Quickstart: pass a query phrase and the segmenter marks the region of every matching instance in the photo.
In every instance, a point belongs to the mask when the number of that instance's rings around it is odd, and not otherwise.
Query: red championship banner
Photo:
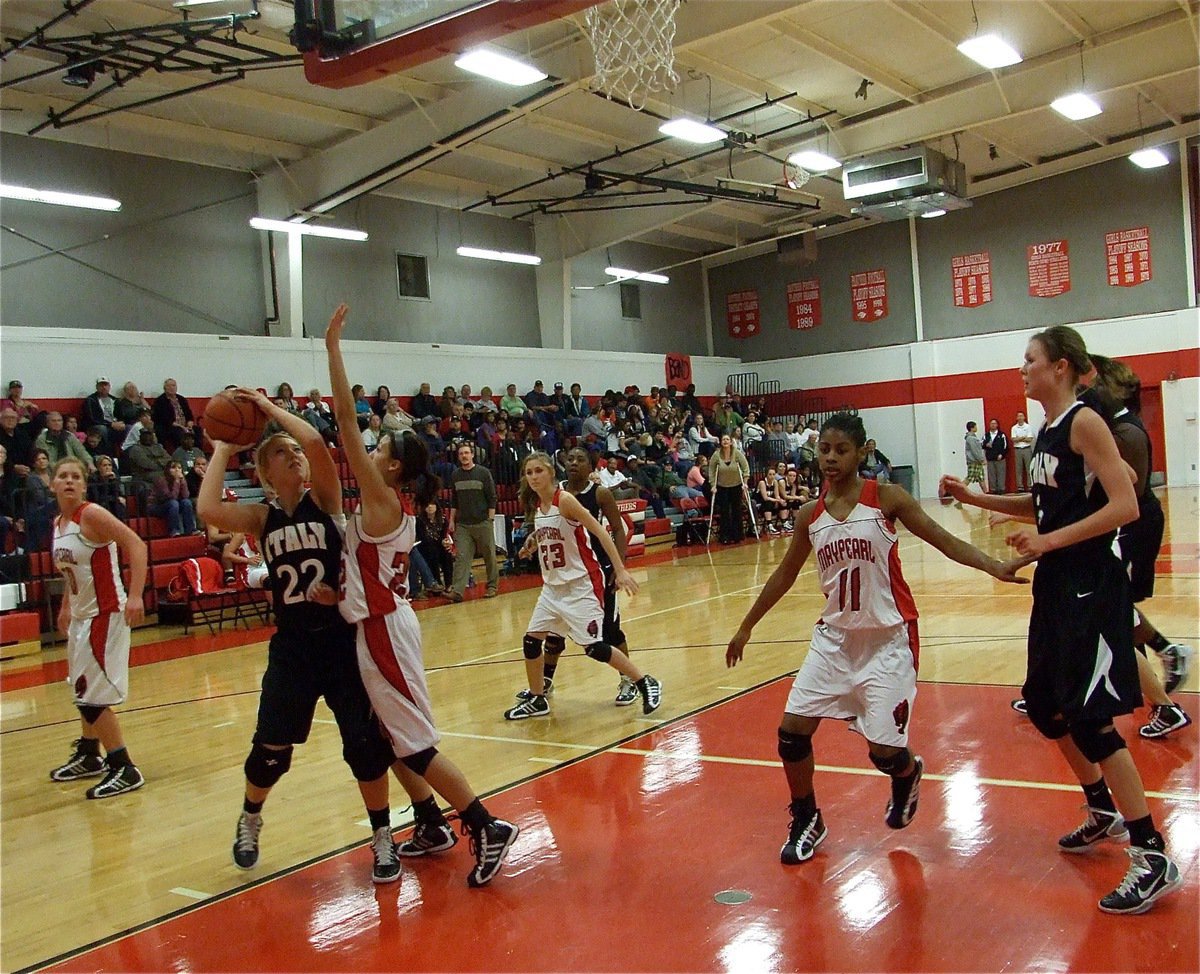
[[[1148,226],[1105,233],[1105,241],[1108,284],[1112,286],[1131,287],[1150,281],[1152,276],[1149,231]]]
[[[990,302],[993,296],[992,285],[990,252],[979,252],[974,254],[960,255],[952,257],[953,302],[955,307],[973,308]]]
[[[758,291],[754,290],[727,293],[727,323],[729,337],[743,339],[752,337],[760,332]]]
[[[807,330],[821,325],[821,308],[820,283],[818,278],[787,283],[788,326],[794,330]]]
[[[690,355],[674,353],[668,353],[665,357],[665,377],[667,385],[679,391],[685,391],[687,386],[692,383],[692,369],[690,359]]]
[[[1058,296],[1071,290],[1071,282],[1068,240],[1056,240],[1027,246],[1027,256],[1029,287],[1028,294],[1033,297],[1049,298]]]
[[[852,312],[855,321],[876,321],[888,316],[888,308],[886,274],[884,268],[850,275]]]

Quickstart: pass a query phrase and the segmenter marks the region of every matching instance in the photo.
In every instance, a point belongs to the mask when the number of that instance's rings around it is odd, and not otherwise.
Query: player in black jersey
[[[1133,612],[1128,575],[1113,547],[1117,529],[1138,517],[1137,498],[1114,439],[1101,416],[1075,399],[1076,385],[1092,368],[1082,338],[1071,328],[1056,326],[1034,335],[1027,346],[1021,371],[1027,396],[1042,403],[1047,420],[1037,435],[1031,469],[1033,495],[1003,496],[974,494],[959,477],[943,476],[942,491],[961,502],[1036,522],[1037,534],[1021,531],[1009,535],[1008,542],[1023,556],[1037,561],[1028,644],[1028,669],[1023,691],[1030,720],[1044,736],[1055,741],[1077,777],[1087,799],[1088,818],[1058,842],[1064,852],[1083,852],[1101,840],[1130,838],[1131,865],[1122,883],[1098,902],[1102,912],[1139,914],[1182,882],[1178,867],[1166,854],[1163,837],[1155,828],[1138,770],[1112,719],[1141,705],[1133,643]]]
[[[586,449],[577,446],[568,451],[564,459],[567,478],[562,484],[599,523],[604,518],[610,528],[616,548],[623,561],[625,556],[627,536],[624,522],[611,491],[600,484],[594,473],[593,456]],[[626,636],[622,630],[615,580],[611,561],[601,545],[593,545],[605,580],[602,640],[629,655]],[[546,638],[544,666],[544,693],[552,692],[554,675],[566,642],[563,637],[552,635]],[[640,697],[633,681],[622,675],[614,702],[616,706],[629,706]],[[518,699],[527,700],[532,695],[527,688],[517,692]]]
[[[267,567],[277,629],[271,639],[252,748],[245,764],[245,794],[232,856],[238,868],[251,869],[258,862],[262,807],[271,789],[289,769],[294,746],[307,741],[318,698],[323,696],[333,713],[343,741],[343,757],[356,778],[373,829],[374,882],[383,883],[397,881],[401,867],[390,828],[388,771],[395,757],[374,720],[356,660],[355,627],[343,621],[337,607],[341,549],[342,496],[336,468],[319,432],[302,418],[280,408],[255,390],[239,390],[236,395],[255,404],[284,431],[268,437],[257,447],[256,462],[260,481],[277,494],[270,504],[222,502],[223,474],[237,447],[218,441],[199,493],[198,512],[207,525],[256,536]],[[313,488],[304,488],[312,473]]]

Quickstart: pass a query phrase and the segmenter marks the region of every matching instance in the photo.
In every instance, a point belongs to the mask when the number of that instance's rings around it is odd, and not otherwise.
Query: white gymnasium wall
[[[764,381],[778,379],[782,389],[845,388],[844,401],[853,403],[855,385],[949,376],[1012,368],[1015,391],[1020,392],[1019,370],[1028,339],[1037,329],[1031,329],[897,346],[746,363]],[[861,410],[868,431],[894,464],[911,464],[917,469],[916,493],[925,497],[936,496],[938,479],[943,472],[964,472],[963,437],[966,420],[973,419],[983,425],[983,398],[966,399]],[[1092,351],[1115,357],[1169,352],[1196,347],[1200,341],[1200,314],[1195,307],[1178,310],[1074,325]],[[1200,379],[1185,378],[1162,383],[1167,481],[1174,486],[1200,485],[1200,450],[1197,418],[1200,413]],[[1027,416],[1036,429],[1044,418],[1039,405],[1027,400]]]
[[[301,396],[314,386],[329,395],[329,382],[323,340],[256,337],[7,327],[0,330],[0,375],[6,388],[9,379],[20,378],[29,399],[82,397],[94,391],[94,378],[102,373],[112,380],[116,392],[125,381],[134,380],[147,395],[158,395],[165,377],[176,377],[182,394],[207,397],[231,383],[273,389],[284,380]],[[426,380],[437,395],[446,384],[469,383],[475,391],[488,384],[499,397],[508,382],[514,382],[522,395],[540,378],[550,393],[555,381],[580,382],[586,396],[636,383],[642,391],[665,384],[664,356],[659,354],[356,341],[343,342],[349,380],[362,383],[372,395],[378,384],[385,384],[397,395],[411,395]],[[714,395],[724,388],[727,375],[739,370],[739,361],[731,358],[692,357],[693,377],[700,395]]]

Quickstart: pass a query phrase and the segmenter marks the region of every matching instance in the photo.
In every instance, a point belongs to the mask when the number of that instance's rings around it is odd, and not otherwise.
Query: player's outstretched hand
[[[615,575],[616,585],[623,591],[630,595],[634,595],[638,593],[639,589],[638,583],[628,571],[624,569],[618,569]]]
[[[1030,579],[1017,575],[1017,571],[1029,564],[1036,559],[1026,557],[1020,557],[1004,562],[996,561],[992,567],[990,574],[999,581],[1017,584],[1029,584]]]
[[[329,322],[325,336],[327,344],[331,342],[335,343],[340,340],[341,335],[349,309],[345,303],[341,303],[334,311]]]
[[[240,401],[245,401],[252,402],[261,410],[265,413],[270,414],[270,408],[273,404],[271,400],[261,391],[257,389],[246,387],[240,387],[232,391],[233,398]]]
[[[939,484],[939,497],[950,497],[960,502],[970,502],[970,492],[965,482],[957,476],[946,474],[941,477]]]
[[[739,629],[738,631],[730,641],[727,648],[726,657],[726,662],[727,668],[731,668],[737,665],[743,658],[744,650],[745,646],[749,640],[749,633]]]
[[[1017,520],[1010,515],[994,511],[988,513],[988,527],[992,528],[1004,523]]]

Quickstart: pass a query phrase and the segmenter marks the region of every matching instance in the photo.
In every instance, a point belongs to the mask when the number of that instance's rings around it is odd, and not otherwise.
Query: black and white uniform
[[[624,645],[626,637],[621,627],[621,623],[615,574],[611,560],[601,544],[597,541],[591,545],[604,577],[604,592],[603,601],[604,619],[602,633],[603,641],[614,646]],[[605,521],[597,496],[597,485],[590,481],[585,489],[573,495],[588,512],[603,525]],[[562,482],[561,488],[570,492],[566,482]]]
[[[1132,607],[1129,580],[1116,545],[1116,532],[1110,532],[1044,555],[1038,562],[1033,581],[1033,604],[1029,630],[1027,676],[1022,692],[1031,714],[1047,720],[1060,713],[1070,723],[1081,720],[1105,720],[1132,711],[1142,705],[1132,638]],[[1039,534],[1078,522],[1108,503],[1103,488],[1070,443],[1071,426],[1085,405],[1077,401],[1052,423],[1044,425],[1037,435],[1031,465],[1032,490]]]
[[[343,756],[360,781],[370,781],[387,771],[394,758],[373,717],[356,659],[355,627],[342,619],[337,605],[324,605],[310,600],[309,593],[318,582],[338,590],[343,542],[339,526],[306,491],[291,516],[275,501],[271,501],[259,547],[268,571],[277,629],[270,642],[254,741],[266,745],[300,745],[308,738],[318,698],[323,696],[335,717],[343,742]]]
[[[1164,534],[1164,514],[1159,500],[1150,487],[1149,474],[1153,468],[1151,440],[1140,419],[1125,408],[1112,419],[1111,427],[1118,440],[1137,437],[1143,441],[1146,459],[1145,470],[1137,470],[1139,492],[1138,501],[1139,515],[1136,520],[1118,529],[1118,542],[1129,573],[1132,600],[1136,603],[1152,597],[1155,579],[1155,565]]]

